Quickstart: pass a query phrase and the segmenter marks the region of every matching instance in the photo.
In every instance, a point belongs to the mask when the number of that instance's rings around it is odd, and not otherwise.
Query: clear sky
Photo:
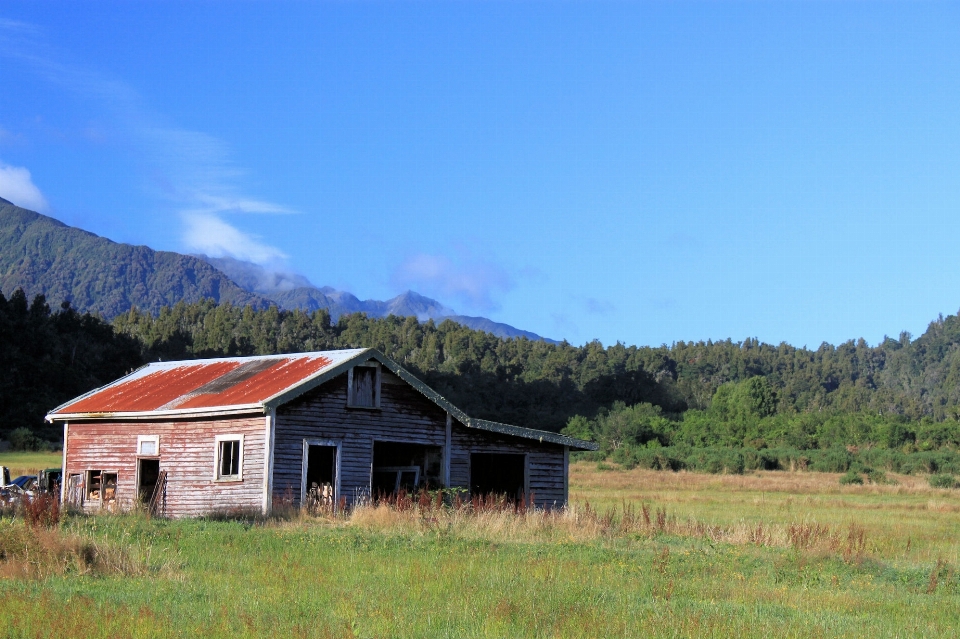
[[[465,314],[482,315],[557,339],[650,345],[680,341],[752,337],[799,346],[924,331],[929,320],[960,308],[957,244],[960,206],[960,5],[953,3],[694,3],[508,2],[327,3],[6,2],[0,7],[0,196],[113,239],[168,250],[225,254],[303,273],[315,283],[382,300],[412,288]]]

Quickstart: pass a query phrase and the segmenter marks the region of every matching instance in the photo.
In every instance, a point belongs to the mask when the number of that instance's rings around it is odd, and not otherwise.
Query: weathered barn
[[[256,510],[269,513],[276,499],[300,505],[320,496],[334,503],[351,504],[368,496],[424,487],[461,487],[472,494],[495,493],[532,497],[538,506],[555,507],[567,502],[569,451],[595,449],[594,444],[551,433],[471,418],[390,359],[372,348],[282,355],[154,363],[54,409],[46,419],[64,424],[64,499],[87,510],[128,509],[144,502],[172,517],[200,515],[221,511]]]

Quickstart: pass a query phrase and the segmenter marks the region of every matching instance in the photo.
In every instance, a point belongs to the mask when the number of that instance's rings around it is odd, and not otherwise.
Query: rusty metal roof
[[[47,417],[51,420],[73,417],[108,417],[146,413],[153,414],[188,413],[262,408],[273,397],[284,394],[316,376],[363,353],[365,349],[302,353],[283,355],[151,363],[114,382],[64,404],[53,410]]]
[[[163,362],[149,364],[118,380],[59,406],[46,416],[48,421],[124,418],[183,417],[200,415],[269,411],[343,373],[352,366],[374,358],[466,427],[562,445],[581,450],[596,450],[598,445],[554,433],[471,418],[416,377],[375,349],[352,349],[266,356]]]

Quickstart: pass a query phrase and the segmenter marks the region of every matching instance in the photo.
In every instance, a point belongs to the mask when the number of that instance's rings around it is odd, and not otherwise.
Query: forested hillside
[[[38,294],[52,300],[68,300],[75,310],[99,314],[109,319],[135,308],[156,314],[164,306],[170,306],[180,301],[195,302],[204,299],[263,309],[275,304],[282,309],[312,311],[326,308],[335,321],[343,314],[364,312],[373,317],[393,315],[445,318],[507,338],[549,339],[487,318],[459,315],[439,302],[409,290],[387,301],[361,300],[349,292],[314,286],[304,277],[290,273],[276,273],[256,264],[225,257],[193,256],[115,242],[78,228],[70,227],[55,219],[17,206],[0,197],[0,291],[13,291],[21,287],[29,299]]]
[[[65,346],[44,346],[54,353],[38,356],[44,361],[56,362],[76,380],[53,390],[33,386],[17,392],[44,410],[141,362],[182,358],[259,354],[373,346],[402,364],[473,416],[554,431],[562,430],[601,441],[608,452],[640,446],[747,447],[758,450],[786,446],[799,451],[844,446],[914,447],[918,450],[960,446],[960,354],[960,320],[955,316],[937,318],[917,340],[906,334],[871,347],[862,340],[810,349],[760,343],[756,340],[686,343],[655,347],[552,344],[524,339],[504,339],[448,321],[419,323],[414,317],[369,318],[362,314],[344,315],[334,324],[325,309],[309,313],[218,304],[210,300],[164,307],[158,315],[132,310],[115,318],[111,327],[67,309],[50,314],[41,300],[25,311],[26,299],[17,292],[14,316],[54,327],[82,324],[100,336],[93,349],[122,349],[124,357],[97,358],[96,353],[64,365]],[[26,349],[33,338],[54,345],[48,333],[33,331],[16,357],[31,361]],[[9,392],[21,382],[5,372],[4,406],[15,406]],[[39,408],[5,424],[30,423],[39,430]],[[93,362],[115,359],[117,366],[96,368]],[[71,372],[79,363],[92,368],[83,374]],[[16,330],[3,333],[12,341]]]
[[[270,303],[256,294],[243,290],[210,264],[194,257],[115,242],[80,229],[67,226],[57,220],[14,205],[0,197],[0,291],[10,292],[22,287],[30,300],[39,293],[57,304],[68,299],[76,309],[98,313],[110,318],[135,306],[156,313],[161,307],[181,301],[196,301],[209,298],[224,302],[266,308]]]
[[[89,314],[81,315],[65,304],[53,313],[42,296],[38,296],[29,304],[22,290],[17,290],[7,299],[0,291],[0,437],[7,439],[16,430],[21,429],[20,445],[30,446],[32,437],[39,437],[47,441],[56,441],[63,435],[59,427],[46,425],[43,420],[48,411],[69,399],[109,382],[142,364],[142,351],[135,339],[117,332],[108,324]]]

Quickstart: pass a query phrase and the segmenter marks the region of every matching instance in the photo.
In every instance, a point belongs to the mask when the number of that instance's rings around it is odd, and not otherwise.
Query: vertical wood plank
[[[450,487],[451,442],[452,436],[452,417],[449,411],[446,415],[444,454],[444,486],[448,488]]]

